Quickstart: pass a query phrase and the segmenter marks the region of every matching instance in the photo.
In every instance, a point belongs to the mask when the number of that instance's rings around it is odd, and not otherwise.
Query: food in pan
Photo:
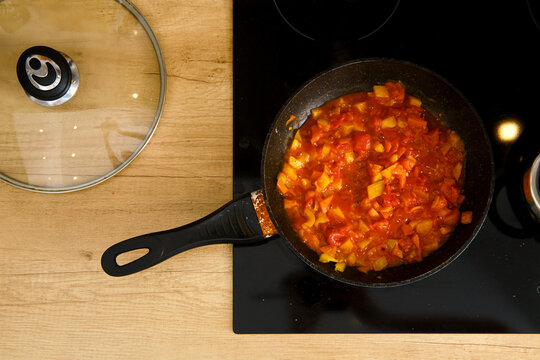
[[[320,262],[335,262],[335,271],[344,271],[346,266],[355,267],[362,272],[377,271],[393,266],[420,261],[443,244],[459,222],[470,223],[472,214],[468,211],[460,212],[459,208],[464,199],[462,192],[465,156],[464,145],[457,133],[447,128],[423,108],[420,99],[407,94],[401,82],[388,82],[382,85],[374,85],[372,91],[344,95],[312,110],[309,117],[296,133],[285,156],[282,168],[277,177],[277,186],[283,197],[283,205],[297,234],[310,248],[318,253]]]

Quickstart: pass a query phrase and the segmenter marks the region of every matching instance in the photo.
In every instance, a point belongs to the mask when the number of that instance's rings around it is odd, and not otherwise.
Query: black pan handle
[[[112,246],[105,251],[101,259],[101,264],[104,271],[111,276],[125,276],[146,269],[159,263],[178,253],[200,246],[223,243],[248,244],[265,239],[250,194],[246,194],[228,203],[214,212],[201,219],[186,225],[173,229],[139,236],[125,240]],[[138,259],[123,265],[118,265],[116,260],[119,255],[136,249],[149,249],[148,253]]]

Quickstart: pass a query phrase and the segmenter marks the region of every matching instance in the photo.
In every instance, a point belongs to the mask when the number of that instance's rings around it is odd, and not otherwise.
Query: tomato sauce
[[[310,116],[297,132],[285,156],[283,166],[277,178],[277,186],[283,197],[283,204],[297,233],[308,246],[318,253],[320,262],[334,262],[336,271],[344,271],[346,266],[355,267],[364,272],[420,261],[443,244],[460,220],[470,221],[470,212],[461,213],[459,208],[464,199],[462,192],[465,154],[463,142],[455,132],[446,128],[422,107],[421,100],[407,94],[400,82],[388,82],[383,85],[375,85],[372,91],[344,95],[312,110]]]

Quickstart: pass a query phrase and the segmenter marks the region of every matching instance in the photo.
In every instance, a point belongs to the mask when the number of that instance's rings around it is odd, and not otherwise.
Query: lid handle
[[[28,96],[31,100],[41,105],[50,107],[60,105],[71,99],[77,90],[79,83],[79,72],[73,60],[65,54],[46,46],[35,46],[24,51],[19,58],[17,65],[17,72],[18,80]]]

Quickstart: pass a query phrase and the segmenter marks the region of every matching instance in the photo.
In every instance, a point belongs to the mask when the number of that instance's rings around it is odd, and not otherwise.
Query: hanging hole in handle
[[[146,255],[150,252],[150,248],[139,248],[141,249],[136,249],[125,252],[118,254],[115,260],[118,266],[123,266],[139,259]]]

